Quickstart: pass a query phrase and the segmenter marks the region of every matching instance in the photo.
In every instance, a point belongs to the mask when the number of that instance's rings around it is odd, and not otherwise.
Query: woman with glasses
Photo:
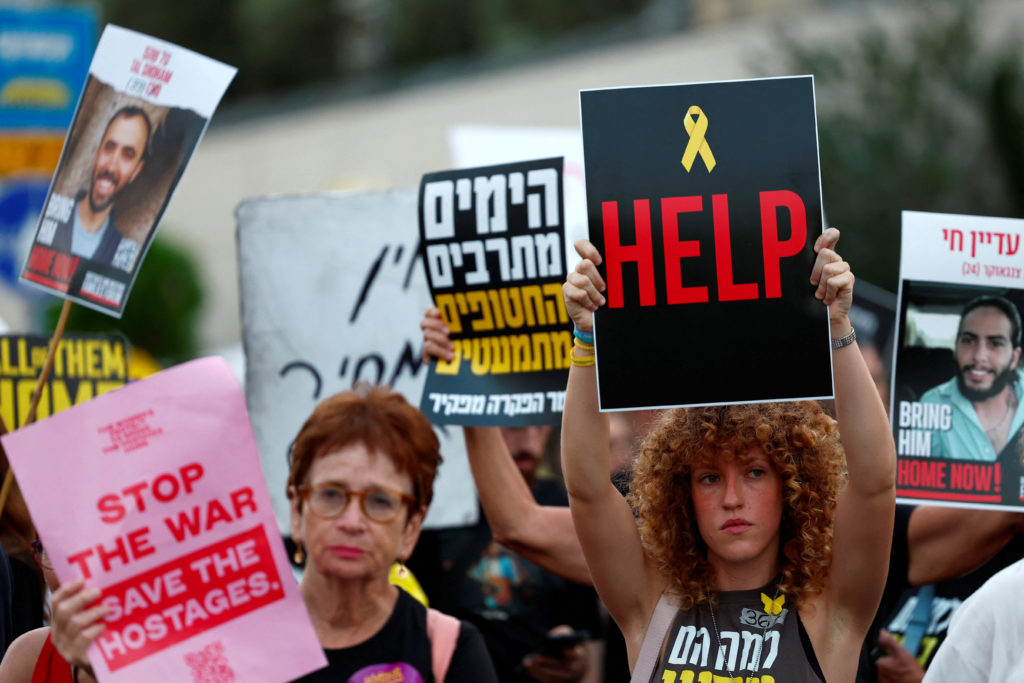
[[[480,633],[468,624],[426,608],[389,582],[389,569],[394,562],[404,563],[413,552],[432,493],[433,482],[440,459],[438,440],[427,418],[398,394],[383,388],[361,389],[332,396],[318,405],[299,433],[293,447],[288,485],[292,538],[297,543],[296,562],[306,561],[300,590],[330,665],[299,680],[304,682],[376,680],[377,673],[394,677],[397,670],[405,681],[497,681]],[[440,674],[448,657],[447,676]]]
[[[433,481],[441,459],[438,440],[428,419],[399,394],[385,388],[364,387],[334,395],[317,405],[293,444],[287,493],[291,502],[291,533],[297,547],[294,560],[305,567],[300,590],[329,665],[298,680],[304,683],[386,680],[431,683],[497,683],[494,670],[480,633],[473,626],[427,608],[389,582],[389,570],[394,562],[403,563],[413,552],[433,491]],[[99,594],[82,589],[80,581],[55,594],[54,641],[69,660],[84,665],[87,647],[102,630],[103,606],[86,608]]]

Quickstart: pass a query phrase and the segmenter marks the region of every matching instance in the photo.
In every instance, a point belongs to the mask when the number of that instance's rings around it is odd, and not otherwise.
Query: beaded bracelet
[[[575,338],[585,343],[592,344],[594,343],[594,336],[593,332],[586,332],[581,330],[574,325],[573,333]]]
[[[584,356],[571,355],[571,364],[577,367],[590,367],[595,365],[597,357],[592,354]]]

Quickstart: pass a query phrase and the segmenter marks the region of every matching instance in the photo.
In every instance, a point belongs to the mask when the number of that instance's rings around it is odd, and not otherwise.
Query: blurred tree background
[[[966,0],[939,2],[919,0],[905,4],[907,26],[879,25],[867,27],[848,41],[807,44],[783,38],[783,73],[814,73],[824,206],[828,222],[844,231],[842,254],[856,265],[858,276],[895,292],[898,285],[900,211],[910,210],[1016,217],[1024,217],[1024,50],[1017,34],[1010,33],[1004,41],[991,41],[981,33],[978,16],[985,3]]]
[[[448,58],[472,58],[498,53],[525,52],[564,33],[633,16],[646,7],[666,0],[218,0],[178,0],[172,3],[141,3],[136,0],[99,0],[103,20],[168,40],[238,67],[238,74],[227,94],[226,101],[277,95],[303,86],[339,82],[369,74],[397,74]]]

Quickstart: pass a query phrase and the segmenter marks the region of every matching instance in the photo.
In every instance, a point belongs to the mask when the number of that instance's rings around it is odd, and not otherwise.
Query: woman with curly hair
[[[609,481],[607,419],[599,412],[592,350],[585,342],[575,348],[563,415],[562,455],[573,520],[594,584],[625,638],[634,681],[680,682],[701,681],[854,681],[860,646],[874,615],[885,582],[894,511],[895,449],[884,409],[853,337],[849,317],[854,279],[849,266],[833,249],[840,233],[830,228],[817,239],[811,280],[817,298],[829,307],[838,424],[815,401],[667,410],[646,441],[636,462],[628,504]],[[603,281],[597,270],[602,258],[591,243],[581,239],[576,246],[582,258],[563,287],[567,309],[583,338],[593,331],[592,312],[605,303]]]

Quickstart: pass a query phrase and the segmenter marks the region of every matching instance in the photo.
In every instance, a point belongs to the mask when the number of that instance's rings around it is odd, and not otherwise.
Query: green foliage
[[[143,262],[121,320],[77,304],[71,307],[65,331],[71,332],[111,334],[116,332],[123,335],[135,346],[145,350],[164,366],[178,363],[195,357],[199,351],[195,333],[203,296],[198,270],[192,258],[185,250],[158,236],[153,242]],[[43,312],[43,332],[49,334],[54,330],[63,302],[55,299]]]
[[[804,44],[785,38],[785,69],[792,73],[814,73],[815,79],[824,205],[828,222],[844,231],[842,250],[861,277],[894,291],[897,285],[900,211],[913,210],[1001,216],[1024,215],[1024,157],[1022,55],[1019,41],[993,45],[981,39],[978,24],[979,5],[971,2],[913,3],[913,16],[908,26],[871,26],[847,43]]]

